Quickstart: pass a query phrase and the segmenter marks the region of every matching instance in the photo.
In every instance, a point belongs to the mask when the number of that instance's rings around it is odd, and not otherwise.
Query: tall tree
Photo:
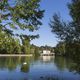
[[[40,10],[40,5],[39,4],[40,0],[16,0],[16,2],[12,1],[8,0],[1,0],[0,3],[0,14],[1,16],[0,23],[3,27],[1,28],[6,31],[7,29],[7,32],[10,32],[16,29],[18,30],[16,31],[21,30],[29,29],[27,30],[31,31],[34,31],[38,29],[40,24],[41,25],[42,25],[41,20],[42,19],[44,10]],[[12,4],[14,2],[13,6]]]
[[[23,31],[28,30],[32,32],[39,29],[39,26],[43,24],[42,23],[41,20],[43,16],[44,10],[41,10],[40,7],[40,0],[11,0],[13,1],[9,0],[0,0],[0,30],[4,33],[6,33],[6,35],[11,36],[13,38],[15,36],[19,36],[19,37],[23,35],[24,38],[24,35],[23,34],[15,33],[15,30],[17,33],[20,29],[21,30]],[[34,38],[35,38],[35,35],[29,35]],[[26,33],[24,34],[28,36]]]
[[[78,55],[79,57],[80,54],[77,54],[80,52],[79,48],[80,48],[80,0],[72,0],[72,2],[68,4],[69,9],[70,13],[71,18],[72,16],[72,21],[68,22],[67,23],[60,19],[60,16],[56,14],[52,16],[54,17],[53,18],[50,22],[50,27],[52,28],[52,32],[56,34],[58,38],[60,38],[65,44],[66,49],[65,47],[66,50],[64,50],[68,52],[66,53],[71,56],[74,55]],[[78,53],[75,52],[79,51]]]
[[[78,41],[80,42],[80,0],[71,0],[73,1],[69,4],[68,5],[68,9],[69,7],[70,14],[73,20],[74,26],[74,27],[76,34],[75,34]]]

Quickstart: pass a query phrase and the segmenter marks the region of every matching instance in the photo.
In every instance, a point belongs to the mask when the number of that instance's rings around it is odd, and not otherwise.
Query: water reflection
[[[41,56],[41,58],[43,61],[44,62],[49,62],[53,59],[54,61],[55,57],[56,56]]]
[[[29,66],[29,64],[32,59],[33,58],[27,57],[0,57],[0,69],[2,70],[9,69],[7,70],[12,71],[16,69],[18,65],[19,66],[23,67],[25,65],[22,65],[24,61],[25,62],[27,63],[27,66]]]
[[[65,70],[66,69],[70,71],[68,72],[72,72],[80,74],[80,64],[79,63],[80,61],[78,61],[74,62],[76,61],[69,58],[60,57],[56,57],[54,62],[58,69],[61,70]],[[77,59],[76,58],[76,60],[77,60]]]
[[[25,72],[25,73],[29,72],[29,69],[30,65],[29,67],[30,64],[25,62],[25,65],[24,62],[21,66],[21,72]]]
[[[0,80],[80,80],[80,64],[78,64],[79,62],[79,60],[77,64],[77,60],[76,58],[74,62],[73,60],[66,58],[62,57],[48,56],[42,56],[35,59],[34,57],[0,57]],[[25,63],[27,64],[24,64]]]

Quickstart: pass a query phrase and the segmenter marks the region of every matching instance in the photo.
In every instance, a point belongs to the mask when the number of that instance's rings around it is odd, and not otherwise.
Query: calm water
[[[73,60],[68,59],[61,57],[56,57],[44,56],[42,57],[35,58],[33,57],[0,57],[0,80],[80,80],[80,66],[76,63],[73,62]],[[24,64],[25,63],[27,64]]]

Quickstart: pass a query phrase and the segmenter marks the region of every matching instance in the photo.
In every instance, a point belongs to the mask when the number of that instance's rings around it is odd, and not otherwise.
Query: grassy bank
[[[0,56],[34,56],[31,54],[0,54]]]

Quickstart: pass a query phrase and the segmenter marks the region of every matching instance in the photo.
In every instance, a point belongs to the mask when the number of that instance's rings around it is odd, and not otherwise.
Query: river
[[[22,57],[18,56],[20,57],[0,57],[0,80],[80,80],[80,66],[78,66],[78,64],[71,59],[66,58],[62,57],[49,56],[33,57]]]

